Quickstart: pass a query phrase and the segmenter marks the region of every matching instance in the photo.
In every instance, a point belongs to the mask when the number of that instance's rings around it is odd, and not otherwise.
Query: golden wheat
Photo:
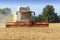
[[[21,27],[15,28],[17,27],[13,28],[0,28],[0,39],[5,40],[60,40],[60,23],[53,23],[55,24],[51,23],[50,23],[49,27]]]

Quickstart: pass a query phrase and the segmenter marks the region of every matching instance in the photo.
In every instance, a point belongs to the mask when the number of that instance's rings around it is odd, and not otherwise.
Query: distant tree
[[[2,11],[4,10],[0,9],[0,14],[4,12]]]
[[[3,14],[11,14],[11,9],[9,8],[4,8],[3,10]]]
[[[59,22],[59,17],[58,19],[57,13],[54,12],[54,7],[52,5],[48,5],[44,8],[43,9],[42,13],[43,19],[44,21],[53,22],[54,23],[55,22]]]
[[[38,22],[43,22],[43,17],[40,13],[37,17]]]
[[[11,14],[11,9],[9,8],[3,8],[5,9],[0,9],[0,13],[3,14]]]
[[[60,15],[58,15],[59,21],[60,23]]]
[[[37,22],[38,21],[37,16],[33,16],[33,22]]]

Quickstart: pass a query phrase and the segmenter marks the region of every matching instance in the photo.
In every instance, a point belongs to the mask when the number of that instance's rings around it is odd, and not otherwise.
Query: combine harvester
[[[16,11],[13,15],[13,22],[8,22],[6,23],[6,27],[11,26],[31,26],[29,27],[38,26],[36,27],[43,26],[48,27],[49,25],[49,23],[47,22],[34,22],[34,20],[32,14],[33,12],[35,16],[35,12],[34,11],[30,11],[30,10],[29,6],[25,7],[18,7],[17,13]]]

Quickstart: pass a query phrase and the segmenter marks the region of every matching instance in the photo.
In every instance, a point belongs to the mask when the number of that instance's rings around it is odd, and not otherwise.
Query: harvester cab
[[[35,16],[35,12],[34,11],[30,11],[30,10],[29,6],[25,7],[18,7],[17,14],[16,12],[17,16],[17,20],[15,20],[19,22],[22,21],[22,22],[25,21],[26,22],[34,20],[33,19],[33,15],[32,14],[33,12]]]

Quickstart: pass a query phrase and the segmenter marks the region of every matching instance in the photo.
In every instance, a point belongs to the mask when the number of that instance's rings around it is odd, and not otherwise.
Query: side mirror
[[[35,11],[34,14],[35,16]]]
[[[33,11],[29,11],[32,13],[34,13],[35,16],[35,12]]]

